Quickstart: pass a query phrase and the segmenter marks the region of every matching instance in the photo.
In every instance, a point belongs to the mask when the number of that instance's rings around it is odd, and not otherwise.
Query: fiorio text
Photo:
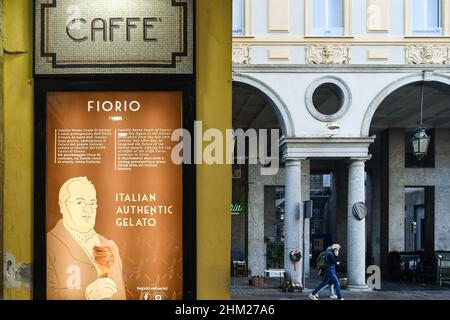
[[[138,101],[133,101],[129,102],[125,100],[126,101],[88,101],[87,108],[88,112],[129,112],[127,111],[135,112],[139,111],[141,106]]]

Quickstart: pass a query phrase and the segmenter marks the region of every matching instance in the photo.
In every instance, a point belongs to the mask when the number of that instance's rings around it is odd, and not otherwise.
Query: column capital
[[[302,161],[307,160],[303,158],[284,158],[283,161],[285,163],[285,167],[292,166],[297,166],[301,167],[302,163]]]
[[[350,165],[358,165],[356,164],[361,163],[363,164],[371,159],[371,157],[370,155],[366,157],[353,157],[348,159],[347,161],[349,164]]]

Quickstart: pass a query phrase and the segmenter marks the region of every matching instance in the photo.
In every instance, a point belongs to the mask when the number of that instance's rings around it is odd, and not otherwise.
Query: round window
[[[347,85],[340,79],[333,77],[326,77],[313,82],[308,88],[306,94],[306,106],[311,115],[320,121],[329,122],[333,121],[341,117],[349,107],[351,103],[351,94]]]
[[[324,115],[332,115],[337,113],[342,107],[344,99],[344,95],[340,87],[335,84],[331,83],[324,83],[316,88],[313,94],[313,105],[317,111]]]

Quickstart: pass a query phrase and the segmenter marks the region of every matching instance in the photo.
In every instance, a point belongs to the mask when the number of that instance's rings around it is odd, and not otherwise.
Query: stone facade
[[[281,167],[277,175],[273,176],[264,176],[260,175],[260,165],[248,165],[248,171],[249,188],[248,193],[248,267],[251,275],[264,275],[264,270],[267,269],[266,264],[266,249],[264,241],[264,226],[265,204],[269,199],[264,199],[264,188],[267,186],[285,186],[285,169]],[[304,160],[302,168],[302,195],[305,200],[309,200],[309,162]],[[305,269],[310,270],[308,265]]]
[[[233,67],[234,81],[258,88],[272,100],[275,114],[285,137],[281,142],[285,160],[293,161],[307,159],[313,164],[317,159],[344,163],[365,160],[364,168],[360,171],[357,186],[349,179],[349,166],[331,166],[335,176],[334,189],[338,191],[331,196],[331,206],[334,213],[330,218],[335,241],[341,243],[349,257],[347,272],[354,285],[363,285],[363,268],[369,264],[383,264],[389,251],[405,249],[405,186],[428,186],[427,198],[433,200],[434,218],[432,229],[434,235],[433,250],[450,250],[449,216],[445,211],[449,208],[450,182],[450,156],[448,140],[450,132],[446,129],[436,129],[436,167],[432,169],[411,169],[404,166],[404,131],[390,126],[388,117],[386,127],[390,127],[387,146],[374,148],[383,138],[379,131],[377,137],[372,137],[372,125],[374,117],[384,101],[401,88],[422,82],[426,85],[437,84],[450,88],[449,45],[446,37],[450,35],[449,25],[444,27],[441,35],[427,37],[426,40],[412,37],[411,15],[408,1],[344,1],[344,38],[311,35],[311,0],[290,1],[290,5],[276,12],[278,18],[295,16],[284,30],[268,32],[271,26],[269,7],[266,0],[257,2],[253,1],[250,9],[246,6],[246,15],[253,15],[251,32],[242,37],[236,36],[233,40],[235,48],[247,46],[249,58],[239,60]],[[315,88],[334,81],[346,88],[341,103],[347,107],[332,115],[318,116],[311,103]],[[249,263],[258,274],[264,267],[260,251],[264,250],[261,239],[263,219],[259,215],[249,227]],[[258,177],[249,170],[249,200],[254,202],[255,210],[264,210],[263,185],[273,183],[266,177]],[[366,202],[368,215],[361,225],[354,225],[351,214],[352,202],[358,199]],[[296,195],[295,189],[287,193],[295,199],[285,199],[288,204],[302,202],[310,196],[301,186],[302,196]],[[450,5],[442,12],[443,18],[450,18]],[[396,14],[373,16],[374,12],[392,12]],[[359,180],[365,170],[365,184]],[[303,239],[299,239],[296,245],[301,246]],[[352,246],[356,238],[360,245]]]
[[[448,142],[450,138],[450,130],[444,129],[438,129],[435,134],[436,152],[435,168],[405,168],[404,136],[405,132],[399,129],[390,131],[390,141],[389,160],[390,164],[389,201],[389,251],[405,251],[405,232],[398,232],[405,230],[405,187],[434,187],[435,206],[434,211],[434,250],[450,250],[450,217],[448,211],[450,204],[450,150]]]

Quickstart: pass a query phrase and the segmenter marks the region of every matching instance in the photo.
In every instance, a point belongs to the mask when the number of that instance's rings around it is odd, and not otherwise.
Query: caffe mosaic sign
[[[65,74],[108,74],[121,73],[134,74],[138,73],[151,74],[193,74],[193,0],[61,0],[35,0],[35,74],[40,75]]]

